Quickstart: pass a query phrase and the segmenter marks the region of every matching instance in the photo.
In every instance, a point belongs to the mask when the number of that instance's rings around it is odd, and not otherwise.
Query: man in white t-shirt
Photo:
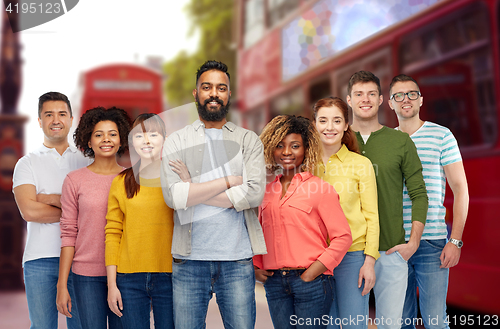
[[[418,249],[408,261],[408,283],[403,314],[403,329],[415,328],[415,320],[417,316],[417,286],[419,289],[419,304],[423,322],[426,329],[435,328],[450,328],[446,322],[446,303],[449,269],[459,262],[462,244],[461,240],[468,211],[469,198],[467,182],[462,160],[456,139],[448,128],[439,125],[428,121],[421,121],[419,113],[424,100],[416,81],[407,75],[401,74],[393,78],[390,87],[390,94],[389,105],[396,113],[399,123],[398,129],[409,134],[415,144],[423,169],[423,175],[427,191],[429,203],[426,222]],[[454,196],[453,211],[453,223],[449,240],[447,240],[447,226],[445,222],[446,209],[443,204],[445,197],[446,183],[447,179]],[[411,207],[412,203],[405,188],[403,196],[403,218],[407,241],[410,236],[411,216],[412,212]]]
[[[89,161],[74,147],[69,145],[67,137],[73,121],[71,106],[67,96],[57,92],[49,92],[39,97],[38,114],[38,122],[44,133],[44,141],[41,147],[21,158],[15,166],[13,178],[13,191],[17,205],[22,216],[27,223],[27,237],[23,260],[23,267],[25,287],[31,324],[31,328],[58,328],[58,313],[56,305],[56,287],[58,279],[60,248],[61,244],[59,222],[61,214],[60,196],[63,182],[68,172],[88,165]],[[67,329],[81,328],[71,283],[67,281],[71,296],[71,318],[67,318]]]

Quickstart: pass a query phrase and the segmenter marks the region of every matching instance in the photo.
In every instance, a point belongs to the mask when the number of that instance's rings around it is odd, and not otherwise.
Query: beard
[[[230,104],[230,96],[228,99],[228,103],[224,106],[222,99],[211,97],[205,100],[204,105],[201,105],[197,94],[195,98],[198,113],[201,118],[205,121],[212,122],[216,122],[221,121],[226,118],[229,110]],[[208,102],[215,101],[220,104],[219,110],[210,110],[208,107]]]

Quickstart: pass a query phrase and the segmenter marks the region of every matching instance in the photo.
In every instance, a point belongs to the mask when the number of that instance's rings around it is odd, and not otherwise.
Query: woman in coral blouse
[[[311,322],[308,328],[325,328],[325,319],[333,300],[331,278],[334,269],[341,261],[352,242],[350,230],[339,203],[339,198],[332,186],[312,174],[313,170],[321,160],[320,138],[311,121],[305,118],[286,115],[279,115],[267,124],[261,135],[266,163],[273,170],[278,170],[275,180],[267,185],[264,198],[259,210],[259,219],[262,226],[268,253],[254,257],[256,279],[264,283],[271,317],[275,328],[293,328],[297,325],[306,324],[308,318]]]
[[[67,280],[71,267],[73,274],[73,282],[82,329],[106,329],[109,320],[109,329],[121,328],[120,319],[110,311],[107,302],[107,282],[104,253],[105,249],[105,237],[104,230],[105,226],[109,192],[112,181],[124,168],[117,163],[116,154],[122,154],[127,148],[127,138],[130,125],[128,116],[124,110],[114,108],[106,109],[99,107],[86,111],[81,118],[74,135],[76,146],[83,151],[84,155],[93,158],[94,162],[89,166],[70,172],[64,180],[61,197],[62,213],[60,221],[61,233],[61,251],[59,273],[59,278],[57,286],[57,309],[64,315],[71,317],[71,301],[67,287]]]
[[[369,293],[375,283],[375,275],[374,266],[376,259],[380,256],[378,251],[379,241],[379,228],[376,180],[373,166],[369,159],[359,154],[357,140],[347,121],[348,115],[348,108],[346,103],[338,97],[330,97],[318,100],[313,107],[313,115],[316,127],[320,135],[323,154],[322,161],[316,172],[318,176],[333,186],[340,197],[340,203],[351,229],[353,242],[343,260],[336,269],[333,278],[336,298],[332,306],[330,316],[335,319],[334,324],[328,327],[336,328],[340,322],[343,328],[367,328]]]
[[[164,122],[157,114],[140,114],[134,121],[129,135],[130,153],[133,166],[125,170],[113,180],[109,194],[106,233],[106,263],[108,282],[108,301],[110,309],[121,318],[123,328],[140,329],[150,329],[150,310],[153,310],[155,328],[173,328],[172,275],[172,261],[171,248],[173,228],[173,210],[166,205],[163,198],[160,179],[161,154],[166,134]]]

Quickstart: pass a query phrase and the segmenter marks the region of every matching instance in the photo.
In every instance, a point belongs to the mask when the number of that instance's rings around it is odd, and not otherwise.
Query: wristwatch
[[[459,248],[459,249],[462,248],[463,244],[463,241],[461,240],[459,240],[451,238],[450,237],[449,242],[453,244]]]

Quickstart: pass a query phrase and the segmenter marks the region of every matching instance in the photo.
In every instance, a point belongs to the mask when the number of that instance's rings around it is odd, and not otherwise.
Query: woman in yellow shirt
[[[341,323],[343,328],[367,328],[369,293],[375,282],[374,264],[379,255],[378,249],[379,243],[379,230],[376,179],[373,167],[369,159],[359,154],[357,140],[347,121],[348,115],[347,104],[341,99],[337,97],[329,97],[318,100],[312,109],[316,128],[320,134],[323,150],[323,162],[316,172],[317,176],[334,186],[340,197],[340,203],[351,229],[353,243],[341,262],[335,270],[333,278],[336,298],[329,313],[335,320],[330,322],[335,324],[328,327],[337,327]]]
[[[166,135],[165,126],[161,118],[154,114],[141,114],[135,120],[129,136],[130,153],[133,166],[123,171],[112,183],[108,201],[105,254],[108,284],[108,303],[111,310],[121,318],[123,328],[150,329],[150,312],[153,308],[155,328],[173,328],[172,284],[171,280],[172,266],[171,248],[173,228],[173,210],[165,204],[160,183],[161,152]]]

